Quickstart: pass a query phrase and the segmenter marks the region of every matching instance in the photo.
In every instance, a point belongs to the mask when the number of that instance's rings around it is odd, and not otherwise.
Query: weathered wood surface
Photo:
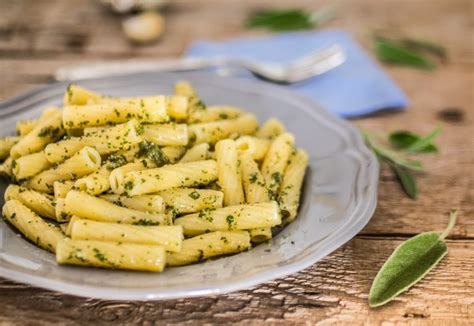
[[[353,121],[358,124],[375,131],[402,129],[427,132],[435,125],[442,124],[443,132],[438,141],[441,154],[419,157],[425,164],[427,172],[418,176],[420,191],[419,199],[413,202],[402,193],[393,175],[388,171],[383,171],[380,182],[379,203],[375,216],[359,236],[320,262],[299,273],[240,292],[219,296],[161,302],[116,302],[79,298],[15,283],[0,278],[0,324],[101,323],[115,322],[132,323],[225,323],[258,324],[264,321],[275,324],[330,324],[337,323],[360,324],[417,324],[432,323],[445,325],[474,323],[474,116],[474,45],[472,41],[474,21],[472,0],[338,1],[338,16],[329,26],[349,29],[365,47],[370,48],[370,34],[376,29],[396,30],[441,41],[449,50],[449,62],[432,73],[397,67],[386,67],[388,71],[410,97],[411,102],[407,111],[381,114]],[[191,41],[198,38],[223,39],[239,35],[265,34],[261,31],[249,31],[242,28],[242,21],[249,11],[270,5],[318,8],[324,1],[297,0],[233,1],[229,0],[177,1],[167,10],[167,32],[159,43],[146,47],[133,47],[120,34],[119,18],[98,6],[95,0],[70,1],[50,0],[0,0],[0,100],[51,80],[54,70],[65,65],[108,59],[175,56],[182,54]],[[427,278],[391,304],[376,310],[368,309],[366,300],[371,281],[382,263],[400,241],[416,233],[445,228],[449,208],[459,208],[460,217],[449,242],[450,253]]]

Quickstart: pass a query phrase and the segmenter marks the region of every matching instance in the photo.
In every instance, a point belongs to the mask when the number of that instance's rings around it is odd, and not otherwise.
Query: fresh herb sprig
[[[368,299],[369,307],[377,307],[383,305],[392,300],[401,293],[407,290],[413,285],[423,278],[430,270],[436,266],[447,253],[448,249],[445,240],[451,231],[455,224],[457,216],[456,210],[450,211],[450,218],[448,226],[442,234],[434,232],[427,232],[419,234],[402,243],[392,254],[387,260],[382,267],[375,278],[371,287]]]
[[[276,32],[302,30],[312,29],[320,26],[335,17],[335,12],[332,7],[324,7],[314,12],[300,8],[274,9],[265,9],[254,12],[249,16],[245,22],[246,27],[251,28],[265,28]]]
[[[381,61],[389,64],[410,66],[415,68],[429,70],[436,69],[437,65],[430,55],[435,56],[444,61],[447,57],[447,53],[446,48],[432,41],[416,38],[387,36],[376,34],[375,37],[375,51],[378,57]]]
[[[432,143],[441,130],[440,128],[437,128],[429,134],[425,136],[421,136],[410,132],[402,131],[397,131],[390,134],[388,138],[393,148],[389,148],[381,144],[378,137],[366,130],[362,130],[362,134],[367,144],[373,151],[382,164],[387,164],[395,173],[405,193],[412,199],[416,199],[418,191],[416,181],[411,171],[422,171],[423,167],[420,161],[408,158],[402,151],[407,152],[416,153],[437,152],[437,147]]]

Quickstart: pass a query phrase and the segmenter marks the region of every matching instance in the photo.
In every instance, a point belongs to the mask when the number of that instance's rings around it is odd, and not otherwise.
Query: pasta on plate
[[[0,138],[0,173],[11,181],[4,194],[5,202],[2,210],[4,219],[38,247],[54,253],[59,264],[159,272],[169,267],[191,264],[213,257],[238,253],[272,238],[272,229],[292,222],[297,216],[301,190],[309,156],[304,150],[295,147],[295,139],[275,117],[259,126],[255,115],[232,106],[206,106],[190,83],[184,81],[176,83],[174,94],[136,97],[109,97],[76,85],[70,85],[65,93],[63,108],[46,108],[37,120],[19,121],[16,127],[18,135]]]

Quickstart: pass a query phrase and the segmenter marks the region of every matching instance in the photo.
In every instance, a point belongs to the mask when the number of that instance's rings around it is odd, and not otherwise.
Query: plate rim
[[[249,81],[236,78],[222,77],[209,72],[196,72],[191,74],[199,75],[208,80],[232,80],[231,88],[249,92],[250,87],[256,92],[279,97],[285,97],[297,102],[302,107],[311,107],[309,114],[314,114],[326,125],[333,128],[338,127],[347,133],[346,142],[350,146],[346,149],[354,152],[366,160],[366,183],[371,189],[364,198],[369,200],[360,200],[354,208],[352,214],[357,217],[348,228],[338,229],[346,225],[344,223],[324,240],[318,250],[311,253],[302,259],[256,273],[228,284],[211,287],[195,287],[179,290],[167,290],[163,291],[158,288],[142,289],[101,288],[89,285],[78,285],[63,281],[52,280],[46,277],[33,275],[22,271],[15,271],[0,265],[0,276],[15,281],[46,289],[83,297],[113,300],[133,300],[137,301],[175,299],[222,294],[244,289],[298,272],[309,267],[330,254],[357,235],[370,220],[374,214],[377,204],[377,195],[379,168],[379,164],[374,154],[368,149],[359,133],[349,122],[336,116],[325,110],[317,103],[297,93],[274,84],[269,84],[259,81]],[[29,98],[33,98],[57,87],[63,87],[72,82],[76,83],[113,80],[119,78],[148,75],[177,75],[181,73],[155,72],[142,72],[117,76],[55,82],[42,85],[0,102],[0,117],[14,114],[22,109],[28,107],[28,103],[23,103]],[[361,180],[357,176],[355,184],[360,185]],[[279,92],[270,92],[276,88]],[[48,98],[55,96],[51,94]]]

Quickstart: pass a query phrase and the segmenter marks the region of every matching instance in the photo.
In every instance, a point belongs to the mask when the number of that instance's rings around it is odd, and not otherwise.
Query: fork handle
[[[61,68],[56,71],[54,76],[56,80],[65,81],[120,75],[131,73],[154,71],[184,71],[197,70],[224,63],[224,58],[192,58],[149,60],[126,60],[110,62],[99,62],[88,64]]]

